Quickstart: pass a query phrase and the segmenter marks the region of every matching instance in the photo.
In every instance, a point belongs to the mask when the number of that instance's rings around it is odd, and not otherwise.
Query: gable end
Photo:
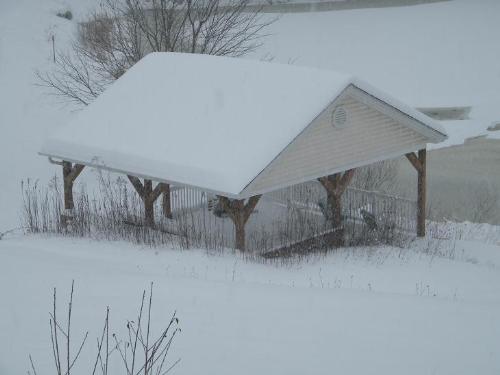
[[[240,194],[243,197],[264,193],[348,169],[358,167],[401,156],[408,152],[425,147],[426,143],[432,142],[440,133],[417,120],[354,86],[350,86],[307,126]],[[332,124],[332,114],[341,105],[347,112],[347,125],[339,129]]]

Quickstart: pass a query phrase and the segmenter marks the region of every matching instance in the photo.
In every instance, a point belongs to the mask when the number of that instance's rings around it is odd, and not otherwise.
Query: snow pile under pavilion
[[[325,187],[333,220],[333,230],[338,231],[337,244],[342,244],[342,216],[340,199],[357,167],[405,155],[418,172],[418,196],[417,235],[425,236],[426,166],[426,144],[441,142],[447,138],[446,132],[430,118],[354,77],[331,71],[241,59],[177,53],[152,53],[137,63],[91,104],[79,113],[73,121],[48,138],[41,148],[40,154],[59,161],[63,168],[65,209],[73,209],[73,183],[85,166],[126,174],[144,203],[145,224],[154,225],[154,202],[162,195],[164,215],[170,216],[170,185],[194,187],[218,196],[235,229],[235,248],[245,249],[245,225],[262,194],[316,179]]]

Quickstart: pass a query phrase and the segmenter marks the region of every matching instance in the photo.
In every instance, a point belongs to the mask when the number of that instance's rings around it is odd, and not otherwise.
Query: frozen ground
[[[51,359],[48,320],[52,287],[58,288],[61,304],[73,278],[76,283],[74,338],[85,329],[90,329],[91,344],[95,340],[107,305],[111,307],[112,331],[123,332],[125,318],[134,318],[141,291],[153,281],[155,285],[154,322],[166,321],[175,309],[181,319],[182,332],[175,344],[171,359],[182,358],[174,374],[402,374],[498,374],[500,370],[500,233],[498,228],[485,226],[464,226],[460,240],[421,241],[408,250],[384,248],[346,250],[284,267],[244,262],[234,254],[208,255],[202,250],[182,251],[163,249],[138,248],[124,243],[99,243],[76,239],[12,236],[0,241],[0,294],[3,302],[0,311],[0,374],[22,374],[28,369],[28,352],[33,355],[41,373],[50,373]],[[448,228],[436,233],[436,238],[452,237]],[[93,344],[85,350],[82,359],[90,358],[94,350]],[[84,366],[79,366],[75,375],[87,373]],[[452,260],[436,256],[436,248]]]

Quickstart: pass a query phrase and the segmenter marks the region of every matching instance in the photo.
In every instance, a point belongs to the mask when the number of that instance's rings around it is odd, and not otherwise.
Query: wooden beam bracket
[[[71,210],[74,208],[73,191],[73,184],[76,179],[84,169],[84,165],[80,164],[74,164],[74,165],[70,162],[66,161],[62,161],[63,173],[64,197],[64,206],[66,210]]]
[[[260,199],[261,195],[249,197],[246,204],[244,200],[232,199],[222,196],[218,196],[221,206],[231,219],[235,227],[235,248],[244,251],[246,247],[245,240],[245,225]]]
[[[421,172],[423,168],[421,161],[420,161],[418,156],[414,153],[413,152],[405,154],[406,158],[409,160],[412,165],[417,171],[417,172]]]
[[[130,175],[126,175],[134,188],[142,200],[144,204],[145,216],[145,223],[147,226],[154,227],[154,204],[159,197],[165,190],[164,183],[158,183],[153,190],[153,182],[148,179],[144,179],[144,183],[137,177]]]
[[[410,162],[416,170],[418,175],[417,188],[417,236],[421,237],[425,237],[426,227],[425,221],[426,219],[426,149],[420,149],[416,155],[414,152],[408,153],[405,155]]]
[[[344,230],[342,220],[342,213],[341,198],[347,187],[351,181],[355,173],[355,169],[350,169],[343,173],[339,173],[319,178],[318,180],[326,190],[327,194],[327,204],[325,208],[331,217],[334,233],[332,246],[344,246]]]

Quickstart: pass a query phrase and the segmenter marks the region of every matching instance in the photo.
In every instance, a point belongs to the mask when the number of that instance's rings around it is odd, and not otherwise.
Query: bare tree
[[[52,93],[80,105],[87,105],[109,85],[143,57],[151,52],[183,52],[238,57],[253,51],[261,45],[261,40],[265,35],[263,31],[274,19],[264,18],[259,9],[255,10],[248,8],[250,0],[105,0],[100,8],[92,13],[86,21],[79,25],[78,37],[74,41],[70,51],[58,51],[54,70],[36,73],[39,80],[39,85],[50,88]]]

